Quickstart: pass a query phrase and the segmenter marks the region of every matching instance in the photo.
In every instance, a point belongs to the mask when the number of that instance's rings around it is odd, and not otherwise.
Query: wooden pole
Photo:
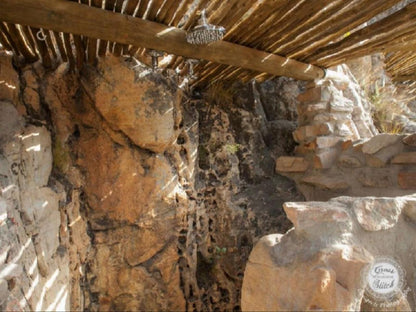
[[[149,21],[76,3],[63,0],[0,0],[0,20],[11,23],[27,25],[38,28],[43,28],[55,31],[69,33],[136,46],[164,51],[170,53],[190,58],[203,59],[222,64],[235,66],[279,76],[287,76],[302,80],[309,80],[324,77],[324,70],[319,67],[232,43],[224,41],[220,41],[203,46],[191,45],[186,42],[186,32],[180,29]]]

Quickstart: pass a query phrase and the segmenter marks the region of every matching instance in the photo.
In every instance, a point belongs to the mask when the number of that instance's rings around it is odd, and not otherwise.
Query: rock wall
[[[71,272],[74,262],[70,260],[77,256],[76,246],[70,246],[70,232],[77,227],[74,223],[79,216],[79,212],[68,197],[65,187],[51,175],[52,169],[52,144],[50,132],[45,126],[26,123],[14,106],[18,103],[20,82],[18,76],[12,66],[10,57],[2,55],[0,63],[2,84],[0,87],[0,283],[0,311],[67,310],[71,309],[70,298],[76,292],[71,286]]]
[[[416,252],[414,241],[416,230],[415,224],[416,200],[415,195],[406,197],[384,198],[366,197],[362,198],[340,197],[324,202],[285,203],[285,211],[295,228],[283,235],[274,234],[263,237],[252,251],[246,268],[242,293],[242,310],[247,311],[278,311],[287,310],[296,311],[315,310],[338,311],[413,311],[415,307],[416,291],[415,258]],[[395,283],[402,279],[403,284],[391,298],[375,298],[369,295],[365,270],[377,257],[388,257],[395,260],[404,273],[395,279]]]
[[[298,187],[307,200],[326,200],[340,195],[359,196],[398,196],[407,194],[416,189],[415,180],[416,149],[414,135],[377,134],[368,113],[369,109],[364,97],[359,96],[359,86],[351,79],[346,82],[339,82],[332,80],[317,81],[309,84],[307,90],[299,96],[299,126],[293,134],[295,139],[299,144],[295,150],[296,155],[292,157],[281,157],[276,160],[276,171],[295,180]]]
[[[88,310],[240,310],[241,285],[246,261],[253,245],[259,238],[275,229],[286,231],[291,225],[283,214],[282,204],[289,200],[304,200],[290,180],[274,173],[275,156],[287,155],[293,150],[294,142],[287,139],[296,126],[296,96],[300,90],[297,82],[283,78],[260,85],[239,85],[209,90],[199,99],[190,97],[178,88],[176,76],[152,71],[131,59],[109,57],[101,60],[96,67],[85,66],[80,73],[69,73],[66,63],[47,73],[38,63],[25,68],[14,69],[8,57],[0,71],[6,83],[0,84],[0,90],[13,105],[1,105],[8,117],[13,112],[25,127],[42,130],[49,143],[48,157],[43,157],[49,168],[47,183],[38,186],[51,197],[48,224],[54,225],[53,230],[36,219],[32,220],[33,226],[58,239],[59,244],[48,245],[49,267],[54,268],[64,264],[59,280],[68,292],[65,296],[51,289],[45,309],[60,298],[64,298],[65,309]],[[38,189],[35,197],[20,196],[30,206],[37,202]],[[11,127],[5,126],[0,137],[8,142],[14,137],[5,133]],[[44,244],[53,238],[29,234]],[[43,261],[39,255],[38,266],[42,271]],[[21,276],[27,278],[27,271],[23,269]],[[14,289],[9,281],[7,292]],[[25,310],[36,309],[33,304]],[[15,248],[23,245],[20,239]]]
[[[309,83],[305,92],[298,97],[299,126],[293,134],[295,141],[300,144],[295,149],[295,156],[277,157],[275,171],[294,180],[299,190],[311,202],[297,203],[290,202],[284,204],[285,213],[295,226],[285,234],[274,234],[263,237],[252,251],[246,267],[242,292],[242,309],[246,311],[315,310],[411,311],[415,309],[416,298],[414,238],[416,234],[414,212],[416,208],[414,196],[396,197],[414,193],[416,188],[416,135],[377,134],[369,114],[369,107],[358,86],[345,67],[341,71],[349,78],[341,81],[327,79]],[[367,283],[366,272],[380,257],[394,260],[401,272],[394,282],[401,278],[403,283],[391,297],[372,297]],[[341,195],[358,196],[354,197],[336,197]]]

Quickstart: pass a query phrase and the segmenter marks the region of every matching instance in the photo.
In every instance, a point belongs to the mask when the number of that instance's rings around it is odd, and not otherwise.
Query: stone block
[[[314,158],[314,168],[319,169],[328,169],[332,167],[338,156],[339,152],[337,148],[329,148],[325,150],[316,154]]]
[[[282,156],[284,157],[279,157],[276,161],[276,166],[275,168],[276,172],[303,172],[307,170],[309,166],[309,162],[302,157],[290,157]]]
[[[362,151],[367,154],[373,154],[377,152],[383,148],[388,146],[394,144],[399,141],[401,137],[397,135],[389,134],[380,134],[378,135],[373,137],[367,141],[363,144]]]
[[[391,173],[390,170],[386,169],[378,169],[366,168],[360,172],[357,177],[358,181],[360,181],[363,186],[367,187],[384,188],[391,187],[393,184],[393,178]]]
[[[311,140],[318,136],[331,134],[330,133],[332,132],[332,128],[330,124],[328,123],[322,123],[324,124],[319,124],[309,125],[301,127],[294,131],[293,136],[296,142],[301,143],[301,142]]]
[[[299,115],[306,115],[313,116],[317,114],[325,112],[328,108],[328,104],[325,102],[319,102],[317,103],[304,103],[300,104],[297,106],[297,110]]]
[[[404,140],[402,140],[404,144],[411,146],[416,146],[416,133],[409,135],[404,138],[402,139]]]
[[[353,102],[350,100],[342,96],[338,95],[333,95],[333,98],[330,103],[330,112],[333,113],[340,113],[349,114],[353,112]]]
[[[403,210],[404,214],[414,223],[416,224],[416,199],[414,196],[413,198],[409,197],[408,200],[407,200]]]
[[[392,159],[391,163],[396,164],[416,164],[416,152],[409,152],[405,153],[402,153],[397,155]]]
[[[298,101],[303,103],[318,102],[322,100],[322,88],[319,86],[316,87],[308,89],[297,97]]]
[[[343,141],[341,147],[343,151],[344,151],[352,147],[353,145],[353,141],[351,140],[345,140],[347,141]]]
[[[289,202],[283,204],[284,210],[288,218],[293,224],[296,231],[300,232],[316,226],[318,222],[321,223],[327,223],[338,222],[345,223],[347,228],[351,231],[351,221],[350,217],[345,209],[333,205],[329,203],[322,203],[316,204],[308,202],[309,203],[297,202]]]
[[[401,213],[401,211],[405,203],[405,201],[399,197],[397,198],[372,198],[370,197],[365,199],[367,200],[357,199],[353,204],[353,208],[356,216],[359,223],[365,230],[370,231],[375,231],[386,230],[395,226]]]
[[[316,147],[319,149],[323,149],[335,146],[336,145],[342,140],[342,138],[335,136],[320,136],[315,139]]]
[[[338,176],[329,176],[322,174],[316,174],[318,175],[313,175],[305,177],[301,181],[304,183],[312,185],[322,189],[326,189],[336,191],[340,191],[348,189],[350,186],[342,177]]]
[[[374,168],[381,168],[386,166],[386,162],[382,160],[375,156],[366,154],[365,157],[367,167],[368,166]]]
[[[416,189],[416,171],[411,172],[405,171],[401,171],[398,175],[398,182],[399,186],[403,189]]]
[[[338,159],[338,166],[346,168],[358,168],[363,166],[363,164],[359,158],[354,156],[348,155],[341,155]]]

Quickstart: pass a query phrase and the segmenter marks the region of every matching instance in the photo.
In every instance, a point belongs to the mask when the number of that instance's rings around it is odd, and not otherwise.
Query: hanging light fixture
[[[188,32],[186,38],[187,38],[187,42],[192,44],[199,45],[203,45],[211,43],[222,39],[225,33],[225,27],[208,24],[205,13],[205,10],[202,10],[200,18],[198,22],[198,25]]]

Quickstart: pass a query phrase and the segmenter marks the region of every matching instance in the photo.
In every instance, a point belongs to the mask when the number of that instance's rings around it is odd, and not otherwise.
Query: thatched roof
[[[396,80],[416,80],[416,54],[414,50],[416,42],[416,2],[406,0],[404,8],[402,0],[80,0],[80,6],[92,6],[105,10],[163,24],[187,31],[196,25],[201,10],[206,9],[209,23],[225,27],[227,31],[224,41],[292,59],[308,64],[326,67],[339,64],[354,58],[379,52],[386,53],[387,68]],[[86,62],[93,64],[97,58],[109,53],[117,55],[131,55],[143,60],[147,59],[146,45],[138,46],[90,38],[81,33],[73,34],[58,32],[53,28],[44,31],[46,41],[40,41],[37,35],[40,30],[29,22],[25,25],[18,25],[11,23],[10,18],[2,18],[3,4],[5,0],[0,3],[0,20],[8,20],[0,24],[0,42],[6,50],[10,50],[24,58],[26,62],[33,62],[40,58],[46,66],[52,66],[55,62],[68,61],[75,68]],[[253,78],[264,79],[271,77],[269,73],[248,70],[243,66],[239,67],[203,60],[193,68],[200,84],[221,79],[230,80],[241,79],[246,81]],[[173,55],[166,66],[184,73],[190,69],[183,56]],[[18,8],[20,1],[13,0]],[[67,0],[55,0],[61,2]]]

